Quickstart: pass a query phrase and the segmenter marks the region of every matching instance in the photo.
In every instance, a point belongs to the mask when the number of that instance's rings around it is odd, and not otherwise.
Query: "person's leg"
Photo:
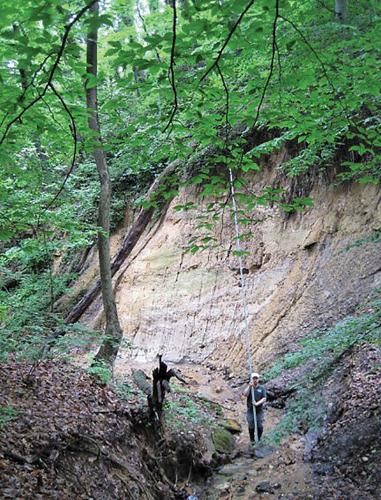
[[[250,438],[250,440],[253,444],[255,441],[255,432],[254,428],[250,427],[248,427]]]
[[[263,433],[263,419],[264,415],[262,410],[261,412],[257,412],[257,416],[256,414],[257,420],[258,438],[258,440],[260,440]]]
[[[249,410],[247,412],[247,420],[250,439],[250,440],[253,444],[255,441],[255,436],[254,419],[253,412]]]

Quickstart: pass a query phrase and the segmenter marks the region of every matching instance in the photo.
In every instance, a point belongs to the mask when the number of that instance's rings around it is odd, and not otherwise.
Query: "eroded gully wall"
[[[330,325],[350,313],[375,289],[381,286],[381,260],[380,243],[369,242],[353,247],[356,241],[366,238],[376,229],[381,229],[381,190],[375,186],[328,186],[322,183],[313,189],[314,207],[286,218],[275,208],[261,209],[252,214],[258,221],[251,225],[253,237],[242,245],[249,253],[244,258],[250,341],[255,367],[260,370],[280,354],[293,349],[297,340],[315,328]],[[175,205],[194,200],[194,193],[184,191],[171,205],[163,222],[147,234],[117,277],[116,298],[120,319],[126,338],[132,341],[133,347],[121,349],[121,356],[149,362],[160,352],[170,361],[182,361],[209,362],[218,366],[228,366],[234,373],[244,373],[247,368],[247,355],[242,300],[237,258],[229,250],[234,232],[228,210],[217,222],[213,231],[218,243],[216,247],[192,255],[183,251],[191,237],[199,232],[194,212],[179,212],[174,209]],[[93,326],[100,323],[99,300],[87,313],[84,321]],[[197,215],[202,215],[205,207],[201,205]]]

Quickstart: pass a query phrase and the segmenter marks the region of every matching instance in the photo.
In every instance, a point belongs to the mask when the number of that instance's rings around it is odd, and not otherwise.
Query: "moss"
[[[216,451],[222,453],[231,453],[235,447],[235,443],[234,438],[230,432],[224,428],[219,426],[213,431],[212,436],[212,440]]]
[[[242,428],[239,422],[237,422],[237,420],[229,418],[228,418],[219,423],[225,428],[225,429],[232,433],[240,433],[242,430]]]

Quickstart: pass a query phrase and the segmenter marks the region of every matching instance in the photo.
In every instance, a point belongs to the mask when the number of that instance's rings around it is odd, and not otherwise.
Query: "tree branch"
[[[229,33],[226,39],[218,53],[217,57],[210,67],[209,68],[200,79],[200,83],[201,83],[219,62],[223,54],[223,53],[231,38],[237,28],[245,15],[251,7],[254,4],[255,0],[250,0],[249,2],[243,11],[240,15],[238,19]]]
[[[61,124],[57,118],[56,119],[55,113],[48,102],[46,101],[45,97],[41,97],[41,100],[48,110],[50,115],[50,117],[55,124],[56,124],[59,129],[64,130],[62,123]],[[39,94],[39,90],[34,84],[33,86],[37,94]]]
[[[44,211],[48,210],[54,203],[58,198],[62,192],[69,177],[74,170],[77,152],[77,147],[78,143],[77,138],[77,129],[74,117],[63,98],[56,90],[51,82],[49,86],[61,103],[66,113],[68,114],[70,121],[69,127],[73,138],[73,150],[71,164],[69,169],[66,174],[61,186],[50,202],[45,206]]]
[[[34,82],[38,74],[43,68],[48,60],[48,59],[54,55],[54,52],[49,52],[46,56],[39,66],[38,66],[33,75],[29,83],[24,86],[22,94],[19,96],[18,100],[19,102],[23,102],[27,91],[32,85],[34,88]]]
[[[349,116],[346,108],[339,97],[335,87],[332,81],[329,76],[325,65],[316,50],[308,40],[298,26],[294,22],[287,18],[279,14],[279,18],[288,23],[289,23],[298,34],[309,49],[312,52],[322,68],[323,74],[327,81],[331,89],[332,93],[336,98],[348,122],[353,125],[357,128],[357,127],[353,122]]]
[[[83,7],[73,18],[70,23],[66,25],[65,29],[57,55],[49,73],[48,79],[41,93],[36,97],[19,112],[16,117],[9,121],[0,139],[0,145],[2,145],[6,138],[12,126],[21,119],[24,114],[43,98],[51,84],[53,80],[54,75],[62,57],[66,44],[69,34],[71,30],[74,25],[98,0],[91,0],[88,4]]]
[[[170,82],[172,88],[173,94],[173,106],[171,114],[168,122],[166,126],[163,130],[163,134],[170,127],[173,121],[175,115],[178,109],[178,104],[176,84],[175,79],[174,68],[175,60],[174,62],[175,54],[176,40],[177,18],[176,0],[172,0],[173,15],[172,22],[172,43],[170,59],[170,66],[168,72],[168,78]]]

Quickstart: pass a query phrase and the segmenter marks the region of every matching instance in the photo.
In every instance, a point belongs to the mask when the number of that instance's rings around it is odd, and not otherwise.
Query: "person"
[[[266,401],[266,391],[265,387],[259,384],[260,376],[258,373],[251,373],[250,382],[244,391],[244,395],[247,399],[247,421],[251,444],[255,444],[255,430],[254,413],[252,399],[252,387],[254,392],[254,404],[257,423],[258,441],[260,440],[263,433],[264,409],[264,404]]]

